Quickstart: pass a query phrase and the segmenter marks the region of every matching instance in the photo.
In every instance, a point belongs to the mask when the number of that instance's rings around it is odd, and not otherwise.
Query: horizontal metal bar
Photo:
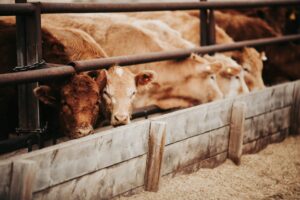
[[[165,52],[158,52],[138,55],[130,56],[124,56],[107,58],[87,60],[81,61],[75,61],[71,63],[75,68],[77,72],[93,70],[101,68],[108,68],[113,65],[117,65],[124,66],[144,63],[160,61],[174,59],[182,59],[188,57],[192,53],[204,54],[208,53],[219,52],[234,50],[249,46],[260,46],[273,44],[285,42],[290,41],[300,40],[300,34],[293,35],[285,36],[273,38],[268,38],[252,40],[248,40],[234,43],[230,44],[212,45],[208,46],[195,48],[191,49],[171,51]]]
[[[38,135],[34,133],[29,133],[31,134],[22,135],[12,139],[9,139],[0,141],[0,154],[6,153],[17,150],[21,148],[25,148],[29,146],[28,142],[32,143],[30,145],[38,144],[39,140]]]
[[[237,9],[246,8],[260,7],[267,6],[285,6],[289,5],[291,6],[296,5],[300,5],[300,0],[269,0],[265,1],[257,0],[252,0],[250,1],[229,1],[207,2],[168,2],[160,3],[162,2],[142,3],[41,3],[41,7],[42,13],[68,13],[107,12],[124,12],[147,11],[175,10],[181,10],[202,9],[200,8],[209,9],[224,9],[233,8]]]
[[[214,45],[190,49],[173,51],[149,53],[145,54],[129,56],[123,56],[107,58],[96,59],[81,61],[75,61],[67,65],[63,65],[47,64],[47,68],[15,73],[0,74],[0,85],[15,84],[26,82],[31,82],[35,81],[48,80],[52,78],[70,75],[79,72],[108,68],[113,65],[117,65],[124,66],[144,63],[161,61],[173,59],[182,59],[188,57],[192,53],[204,54],[208,53],[228,51],[235,50],[251,46],[255,47],[280,43],[292,41],[300,40],[300,34],[294,34],[296,35],[291,35],[279,37],[249,40],[227,44]]]
[[[30,3],[19,3],[17,4],[0,4],[0,16],[18,15],[28,14],[32,14],[35,10],[35,6]]]
[[[136,3],[41,3],[41,9],[42,13],[82,13],[105,12],[124,12],[147,11],[176,10],[206,9],[226,9],[233,8],[237,9],[258,7],[271,6],[291,6],[300,5],[300,0],[269,0],[265,1],[259,0],[253,0],[251,1],[224,1],[202,2],[170,2]],[[0,15],[9,15],[26,14],[30,13],[34,11],[34,6],[29,3],[21,3],[19,4],[0,4]]]
[[[72,66],[68,65],[59,65],[55,64],[47,63],[45,68],[34,70],[20,72],[10,73],[0,74],[0,85],[12,84],[27,83],[35,81],[41,81],[59,77],[68,76],[76,73],[75,69]]]

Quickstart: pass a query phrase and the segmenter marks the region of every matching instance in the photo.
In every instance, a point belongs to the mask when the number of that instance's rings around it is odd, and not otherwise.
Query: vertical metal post
[[[200,12],[200,46],[206,46],[208,42],[207,33],[207,9],[201,9]],[[206,0],[202,0],[200,1],[204,1]]]
[[[210,8],[209,13],[208,23],[209,27],[208,31],[209,39],[208,44],[210,45],[214,45],[216,43],[215,30],[215,24],[214,11],[215,10],[211,9]]]
[[[21,16],[16,16],[17,44],[17,62],[19,66],[29,65],[32,64],[37,63],[40,61],[42,53],[41,44],[41,28],[40,9],[39,4],[33,4],[36,5],[36,10],[33,14]],[[34,83],[18,85],[18,99],[19,121],[19,126],[16,131],[22,134],[25,133],[30,133],[34,132],[39,133],[41,132],[40,119],[39,100],[33,95],[33,89],[38,86],[37,82]],[[28,0],[16,0],[15,3],[26,3]]]

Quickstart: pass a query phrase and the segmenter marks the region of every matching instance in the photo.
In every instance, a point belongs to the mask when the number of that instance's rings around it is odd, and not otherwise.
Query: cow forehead
[[[115,95],[120,94],[125,94],[132,93],[136,88],[135,81],[135,77],[133,73],[129,70],[125,68],[123,69],[119,67],[114,67],[108,70],[108,78],[106,88],[110,93],[114,93]]]
[[[62,98],[63,98],[69,99],[69,97],[74,98],[84,99],[88,98],[92,98],[95,97],[96,99],[99,93],[99,89],[97,83],[92,78],[87,75],[75,75],[62,89]]]

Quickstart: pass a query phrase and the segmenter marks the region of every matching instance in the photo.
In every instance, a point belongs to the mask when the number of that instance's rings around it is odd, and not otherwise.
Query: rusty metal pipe
[[[35,10],[35,6],[30,3],[19,3],[17,4],[0,4],[0,16],[18,15],[28,14],[32,14]]]
[[[243,41],[230,44],[224,44],[201,47],[190,49],[173,51],[163,52],[158,52],[138,55],[130,56],[125,56],[106,58],[97,59],[81,61],[75,61],[67,65],[63,65],[47,64],[47,68],[29,71],[13,73],[0,74],[0,85],[15,84],[26,82],[39,81],[44,80],[48,80],[52,78],[70,75],[80,72],[105,68],[108,68],[113,65],[119,65],[124,66],[144,63],[161,61],[173,59],[182,59],[188,57],[192,53],[204,54],[207,53],[228,51],[240,49],[244,47],[254,46],[255,47],[280,43],[292,41],[300,40],[300,34],[294,34],[296,35],[283,36],[281,37],[250,40]]]
[[[216,52],[220,52],[234,50],[249,46],[262,46],[268,44],[268,45],[290,41],[300,40],[300,34],[293,35],[285,36],[274,38],[268,38],[252,40],[249,40],[227,44],[212,45],[208,46],[190,49],[173,51],[163,52],[158,52],[139,55],[127,56],[114,57],[110,58],[96,59],[80,61],[75,61],[70,64],[75,67],[77,72],[99,69],[100,68],[108,68],[113,65],[118,65],[122,66],[138,64],[150,62],[162,61],[172,59],[182,59],[188,57],[192,53],[203,54]]]
[[[258,7],[269,6],[291,6],[300,4],[300,0],[269,0],[265,1],[257,0],[253,0],[251,1],[229,1],[207,2],[179,2],[157,3],[95,3],[41,3],[42,13],[75,13],[108,12],[125,12],[148,11],[176,10],[206,9],[237,9]]]
[[[54,78],[68,76],[76,73],[75,69],[71,66],[67,65],[59,65],[47,63],[46,68],[35,70],[26,71],[11,73],[0,74],[0,85],[14,84],[27,83],[35,81],[40,81],[49,80]]]

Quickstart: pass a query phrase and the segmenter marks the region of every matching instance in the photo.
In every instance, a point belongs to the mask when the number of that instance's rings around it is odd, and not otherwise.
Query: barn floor
[[[151,192],[142,192],[130,197],[119,197],[123,200],[171,200],[178,199],[182,200],[213,199],[240,199],[244,200],[249,199],[273,200],[286,199],[290,200],[295,199],[300,199],[300,136],[295,137],[290,137],[281,143],[269,145],[268,147],[257,154],[243,156],[241,165],[238,167],[228,160],[220,166],[214,169],[201,169],[195,173],[187,175],[178,175],[174,178],[170,177],[166,177],[161,180],[161,184],[159,192],[155,193]]]

